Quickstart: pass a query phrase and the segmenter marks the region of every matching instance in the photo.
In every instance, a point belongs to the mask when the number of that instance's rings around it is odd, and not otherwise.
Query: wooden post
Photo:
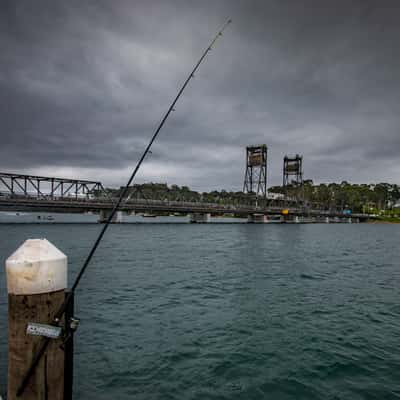
[[[29,323],[38,323],[47,324],[51,323],[55,314],[65,299],[65,290],[67,286],[67,257],[53,245],[45,239],[29,239],[7,259],[6,266],[8,298],[8,385],[7,400],[64,400],[64,370],[65,354],[61,346],[62,338],[52,339],[50,344],[30,380],[23,394],[18,398],[16,393],[24,375],[28,369],[42,337],[27,334],[27,327]]]

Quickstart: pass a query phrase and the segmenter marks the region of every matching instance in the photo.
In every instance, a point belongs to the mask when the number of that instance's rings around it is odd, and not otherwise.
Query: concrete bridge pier
[[[101,209],[100,212],[98,222],[101,223],[105,223],[109,217],[111,213],[112,210],[106,209]],[[122,211],[117,211],[114,215],[112,219],[111,223],[122,223],[123,221],[123,215]]]
[[[263,214],[249,214],[248,217],[247,222],[250,223],[267,223],[268,221],[268,216]]]
[[[211,214],[209,213],[193,213],[189,214],[190,219],[190,223],[209,223],[211,218]]]

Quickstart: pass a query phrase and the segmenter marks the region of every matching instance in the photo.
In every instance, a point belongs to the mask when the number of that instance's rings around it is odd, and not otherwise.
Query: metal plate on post
[[[57,326],[50,325],[37,323],[28,323],[26,333],[27,335],[42,336],[54,339],[61,337],[62,332],[62,328]]]

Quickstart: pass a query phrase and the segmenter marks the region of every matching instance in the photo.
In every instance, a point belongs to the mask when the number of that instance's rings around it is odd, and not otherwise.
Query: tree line
[[[354,184],[344,181],[340,183],[328,183],[314,184],[312,180],[305,180],[302,186],[290,185],[285,188],[281,186],[269,187],[268,192],[277,194],[281,197],[286,196],[290,199],[297,200],[303,204],[328,209],[350,209],[356,212],[363,212],[396,208],[396,204],[400,201],[400,185],[386,183],[368,184]],[[146,183],[133,185],[129,190],[129,196],[133,199],[147,199],[152,200],[203,202],[226,204],[254,204],[257,197],[253,194],[244,193],[241,191],[222,191],[198,192],[191,189],[187,186],[169,185],[165,183]],[[121,189],[109,189],[114,195],[118,195]],[[261,205],[263,201],[269,202],[258,197],[257,201]]]
[[[293,197],[302,198],[307,202],[314,204],[319,204],[326,208],[347,208],[357,212],[363,212],[390,209],[396,208],[396,206],[400,200],[400,185],[386,183],[368,184],[353,184],[346,181],[339,183],[328,183],[314,184],[312,180],[305,180],[302,187],[296,187],[296,185],[291,185],[285,189],[281,186],[270,187],[269,191],[272,192],[286,194]]]

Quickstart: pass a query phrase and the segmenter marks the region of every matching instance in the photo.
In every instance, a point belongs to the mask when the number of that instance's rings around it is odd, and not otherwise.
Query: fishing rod
[[[120,194],[117,201],[114,206],[90,251],[74,282],[63,303],[55,315],[51,324],[59,327],[60,321],[73,297],[75,291],[102,239],[114,216],[126,195],[131,184],[150,149],[170,114],[174,109],[175,105],[187,86],[202,62],[210,51],[217,40],[222,34],[226,27],[232,22],[229,18],[218,32],[204,52],[183,84],[175,98],[166,112],[139,160],[123,190]],[[38,350],[35,354],[29,368],[25,374],[17,391],[17,397],[22,395],[29,381],[46,350],[50,342],[50,338],[44,336]]]

